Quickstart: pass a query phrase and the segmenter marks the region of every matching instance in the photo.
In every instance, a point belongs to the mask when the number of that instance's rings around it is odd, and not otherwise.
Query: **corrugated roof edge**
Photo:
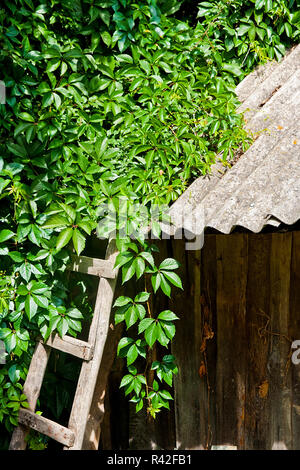
[[[251,118],[250,125],[254,124],[255,131],[261,132],[267,118],[270,122],[270,134],[262,134],[232,168],[226,171],[221,162],[217,162],[212,168],[212,174],[197,178],[171,207],[169,212],[174,224],[174,228],[168,228],[164,225],[162,230],[172,235],[182,227],[196,234],[198,228],[191,230],[196,219],[199,218],[199,205],[204,200],[211,201],[207,210],[211,215],[201,229],[205,227],[215,229],[223,233],[230,233],[237,227],[242,227],[255,233],[259,232],[267,225],[277,227],[282,223],[288,225],[294,225],[300,218],[300,150],[298,146],[298,131],[295,121],[300,121],[300,44],[292,49],[282,62],[273,66],[271,72],[264,75],[264,79],[255,88],[254,94],[264,100],[266,84],[268,88],[268,94],[272,94],[271,99],[261,105],[256,97],[256,116]],[[251,178],[260,171],[267,171],[266,164],[269,160],[274,172],[270,176],[274,199],[274,206],[265,207],[265,212],[261,212],[255,221],[249,222],[246,218],[240,226],[239,220],[232,220],[232,225],[224,223],[224,227],[220,227],[216,218],[216,224],[212,223],[212,213],[216,216],[216,204],[219,192],[221,201],[227,198],[223,205],[233,206],[233,213],[236,205],[245,211],[240,215],[243,220],[250,207],[243,207],[242,195],[238,191],[239,183],[248,185],[248,192]],[[284,174],[287,166],[292,174],[287,173],[286,180],[278,178],[278,172],[281,173],[281,167],[277,168],[280,160],[282,165]],[[269,197],[268,183],[258,196],[258,206],[264,194]],[[276,154],[270,157],[275,147],[278,155],[278,162],[276,162]],[[283,200],[278,199],[278,195],[283,195]],[[281,86],[279,92],[277,90],[279,82]],[[249,76],[243,80],[249,82]],[[217,205],[220,213],[220,201]],[[240,83],[238,89],[243,89]],[[287,190],[288,182],[291,186]],[[274,89],[272,93],[272,82]]]

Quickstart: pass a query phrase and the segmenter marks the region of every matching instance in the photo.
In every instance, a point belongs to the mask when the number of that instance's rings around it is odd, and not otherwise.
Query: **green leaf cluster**
[[[176,329],[174,322],[179,319],[171,310],[165,310],[156,314],[152,313],[153,298],[160,285],[164,293],[170,297],[171,285],[182,288],[180,277],[174,271],[179,268],[179,264],[174,258],[166,258],[157,267],[151,252],[155,250],[155,245],[150,245],[147,241],[135,242],[122,240],[123,251],[116,257],[116,265],[122,269],[123,284],[136,275],[138,280],[143,274],[145,281],[145,285],[149,284],[152,286],[152,293],[145,290],[136,294],[134,298],[127,296],[119,296],[114,303],[115,311],[115,325],[122,323],[126,325],[126,336],[122,337],[118,345],[118,356],[126,359],[129,374],[122,379],[120,386],[124,388],[125,395],[130,395],[130,401],[135,403],[137,412],[141,410],[146,403],[148,413],[155,418],[157,413],[163,408],[169,409],[169,402],[172,398],[170,392],[160,387],[164,381],[170,388],[172,385],[173,375],[177,373],[177,369],[174,357],[170,355],[165,355],[162,362],[154,361],[150,367],[156,378],[150,377],[148,364],[151,357],[151,351],[158,346],[168,348],[175,334]],[[131,330],[131,336],[127,336],[127,330]],[[146,366],[143,371],[143,364],[146,360]]]
[[[237,81],[265,55],[278,58],[284,53],[284,47],[297,39],[299,32],[298,1],[253,1],[205,2],[200,5],[198,26],[173,16],[180,13],[180,2],[117,0],[4,0],[0,7],[1,79],[6,87],[6,103],[0,105],[0,336],[5,345],[7,356],[0,385],[0,391],[5,397],[1,418],[9,428],[15,421],[15,409],[7,404],[11,367],[17,364],[26,372],[36,338],[41,334],[45,339],[52,333],[76,335],[90,310],[85,283],[80,281],[76,287],[78,295],[70,300],[71,282],[65,272],[72,253],[81,254],[102,217],[98,212],[99,204],[114,205],[121,198],[137,202],[150,210],[151,205],[171,205],[197,176],[208,173],[218,155],[228,162],[237,151],[246,149],[251,140],[243,128],[243,116],[236,112],[238,102],[234,92]],[[168,311],[149,318],[147,291],[119,301],[115,322],[124,322],[127,329],[134,328],[141,337],[124,346],[129,367],[142,358],[156,342],[166,347],[174,337],[175,327]],[[154,294],[161,289],[169,298],[172,287],[183,288],[176,271],[176,260],[168,259],[155,266],[154,247],[137,236],[136,242],[119,240],[117,264],[121,269],[123,282],[148,276]],[[138,374],[133,373],[132,388],[138,409],[144,400],[151,401],[150,414],[155,415],[161,402],[165,408],[168,400],[153,382],[149,391]],[[107,233],[126,225],[130,232],[141,230],[133,209],[129,219],[117,227],[111,219],[102,229]],[[154,235],[159,239],[161,226],[155,220],[152,227]],[[158,371],[158,381],[166,378]]]
[[[299,41],[300,29],[300,0],[238,0],[222,1],[217,0],[210,2],[200,2],[198,9],[198,17],[200,22],[199,29],[205,31],[206,35],[205,45],[201,43],[200,47],[205,47],[210,55],[212,55],[212,47],[219,56],[219,61],[223,69],[238,77],[243,77],[245,73],[249,73],[256,65],[273,59],[280,60],[288,48]]]

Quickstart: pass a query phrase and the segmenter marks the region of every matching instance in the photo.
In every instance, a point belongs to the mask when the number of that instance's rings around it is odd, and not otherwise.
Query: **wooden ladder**
[[[10,450],[26,450],[26,437],[31,428],[63,444],[65,450],[79,450],[83,448],[85,432],[105,345],[109,329],[111,309],[118,271],[113,268],[117,254],[115,243],[112,239],[107,248],[105,259],[98,259],[81,256],[72,258],[71,270],[100,277],[93,317],[87,342],[68,336],[61,337],[56,334],[51,336],[45,343],[41,340],[37,343],[24,386],[24,393],[28,399],[29,409],[21,408],[19,412],[19,424],[13,433],[10,444]],[[42,416],[35,414],[36,403],[39,396],[50,353],[52,348],[68,353],[83,360],[68,425],[67,428]]]

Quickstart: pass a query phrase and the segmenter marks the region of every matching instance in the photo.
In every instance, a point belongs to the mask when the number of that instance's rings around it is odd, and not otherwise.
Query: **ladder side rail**
[[[48,432],[44,432],[65,445],[64,449],[82,449],[84,436],[96,386],[104,350],[108,335],[112,305],[117,277],[118,270],[113,268],[117,254],[115,241],[111,240],[108,244],[106,255],[106,260],[105,270],[109,266],[111,270],[106,277],[101,277],[107,273],[97,271],[100,278],[93,318],[90,329],[88,343],[77,340],[68,341],[68,337],[62,339],[55,336],[49,340],[49,346],[41,341],[37,343],[31,362],[24,386],[24,390],[29,404],[29,410],[21,409],[19,425],[13,433],[10,445],[10,450],[26,450],[26,437],[30,429],[40,427]],[[84,361],[82,365],[69,422],[68,428],[62,427],[57,423],[35,415],[35,409],[42,385],[50,353],[53,347],[62,350],[67,348],[66,352],[82,358]],[[87,261],[96,262],[99,260],[91,258]],[[97,264],[97,269],[101,268]]]
[[[68,427],[75,435],[75,441],[73,446],[69,447],[64,447],[65,450],[78,450],[82,449],[86,425],[89,415],[103,354],[104,349],[109,329],[112,305],[116,283],[117,273],[114,279],[101,278],[99,284],[93,321],[90,330],[89,338],[88,342],[92,345],[95,341],[93,360],[83,363],[80,374],[74,399]],[[115,241],[111,240],[108,245],[106,258],[114,263],[117,253]]]
[[[29,410],[33,412],[35,411],[37,400],[39,396],[43,381],[51,349],[38,341],[30,365],[23,389],[25,395],[26,395],[29,406]],[[25,450],[27,445],[26,440],[26,436],[28,435],[30,428],[20,425],[13,431],[9,449],[12,450]]]
[[[107,288],[109,294],[113,297],[118,273],[118,269],[114,269],[114,279],[100,278],[96,299],[93,316],[89,332],[88,342],[91,346],[95,345],[99,325],[99,321],[102,310],[102,298],[105,294]],[[118,254],[116,246],[115,240],[110,240],[107,247],[105,259],[109,261],[113,267]],[[101,283],[103,280],[107,281]]]
[[[102,358],[100,369],[98,375],[90,410],[85,431],[85,434],[82,448],[85,450],[98,450],[101,434],[101,427],[105,411],[105,401],[108,379],[116,355],[117,345],[121,337],[122,331],[122,325],[117,325],[116,327],[110,328],[108,334]]]

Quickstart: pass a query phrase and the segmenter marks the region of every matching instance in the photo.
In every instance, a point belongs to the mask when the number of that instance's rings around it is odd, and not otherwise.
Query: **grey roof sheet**
[[[185,227],[197,234],[197,229],[192,222],[204,217],[204,226],[213,228],[223,233],[229,233],[237,226],[241,226],[255,233],[260,232],[264,226],[269,224],[277,226],[281,223],[292,225],[300,219],[300,76],[300,45],[291,50],[279,65],[272,63],[248,76],[237,88],[236,92],[242,104],[239,110],[244,112],[248,128],[257,134],[257,138],[250,148],[238,160],[231,169],[226,170],[220,161],[213,165],[211,175],[198,178],[170,208],[170,214],[175,227],[171,232],[180,227]]]

